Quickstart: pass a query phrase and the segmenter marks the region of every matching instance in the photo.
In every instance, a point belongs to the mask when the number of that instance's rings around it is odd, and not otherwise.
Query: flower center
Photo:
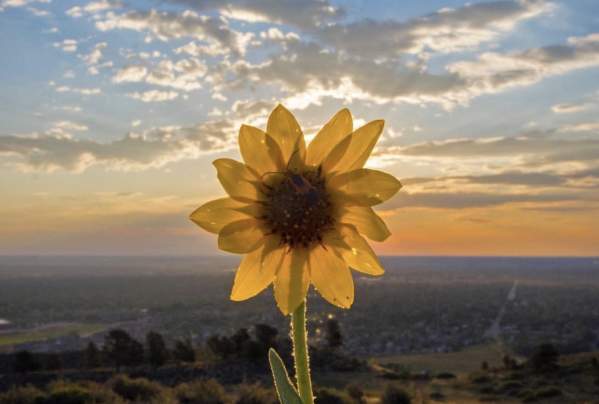
[[[271,233],[279,235],[282,242],[292,248],[301,246],[308,247],[314,243],[322,241],[322,235],[324,231],[331,228],[334,222],[332,212],[332,205],[325,187],[325,181],[321,174],[320,168],[299,173],[288,170],[272,176],[276,180],[271,180],[269,184],[265,184],[267,198],[263,218]]]

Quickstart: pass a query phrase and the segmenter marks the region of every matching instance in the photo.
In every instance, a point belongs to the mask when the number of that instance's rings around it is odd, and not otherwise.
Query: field
[[[502,365],[502,359],[505,354],[514,355],[507,350],[505,346],[495,343],[490,343],[469,347],[458,352],[417,354],[374,357],[371,361],[376,364],[394,363],[400,365],[413,372],[423,372],[433,370],[437,372],[467,373],[476,371],[480,369],[483,362],[487,362],[490,367],[498,367]]]
[[[99,332],[105,329],[105,326],[101,324],[75,323],[53,323],[27,330],[0,332],[0,348],[17,344],[22,344],[43,341],[49,339],[54,339],[70,335],[76,334],[80,336],[85,336]]]

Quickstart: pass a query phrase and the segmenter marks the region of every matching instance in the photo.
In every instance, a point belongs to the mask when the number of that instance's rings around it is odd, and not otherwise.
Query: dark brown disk
[[[302,246],[308,247],[315,243],[322,243],[322,236],[325,230],[330,229],[334,223],[330,198],[326,190],[325,181],[321,174],[320,169],[314,169],[303,172],[288,171],[275,174],[264,188],[267,198],[264,211],[263,219],[272,234],[280,235],[282,244],[287,244],[290,248]]]

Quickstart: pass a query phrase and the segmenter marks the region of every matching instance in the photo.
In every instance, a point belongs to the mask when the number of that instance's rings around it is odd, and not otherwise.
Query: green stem
[[[314,404],[310,374],[308,349],[306,327],[306,304],[304,300],[292,314],[291,327],[295,365],[295,370],[298,388],[300,396],[304,404]]]

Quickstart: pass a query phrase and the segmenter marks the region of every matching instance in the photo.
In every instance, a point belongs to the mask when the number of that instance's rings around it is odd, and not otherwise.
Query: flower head
[[[244,255],[236,274],[230,299],[240,301],[254,296],[273,283],[277,305],[284,314],[292,312],[304,299],[311,283],[328,302],[347,309],[353,303],[354,287],[350,268],[371,275],[382,275],[384,271],[374,253],[361,234],[375,241],[384,241],[391,233],[371,207],[392,197],[401,187],[400,182],[389,174],[363,167],[382,132],[384,120],[372,121],[354,131],[350,110],[342,109],[322,128],[308,146],[294,116],[280,104],[269,116],[266,132],[243,124],[239,134],[239,144],[244,163],[229,159],[219,159],[214,162],[219,180],[229,196],[206,203],[191,214],[190,219],[206,230],[218,234],[219,249]]]

